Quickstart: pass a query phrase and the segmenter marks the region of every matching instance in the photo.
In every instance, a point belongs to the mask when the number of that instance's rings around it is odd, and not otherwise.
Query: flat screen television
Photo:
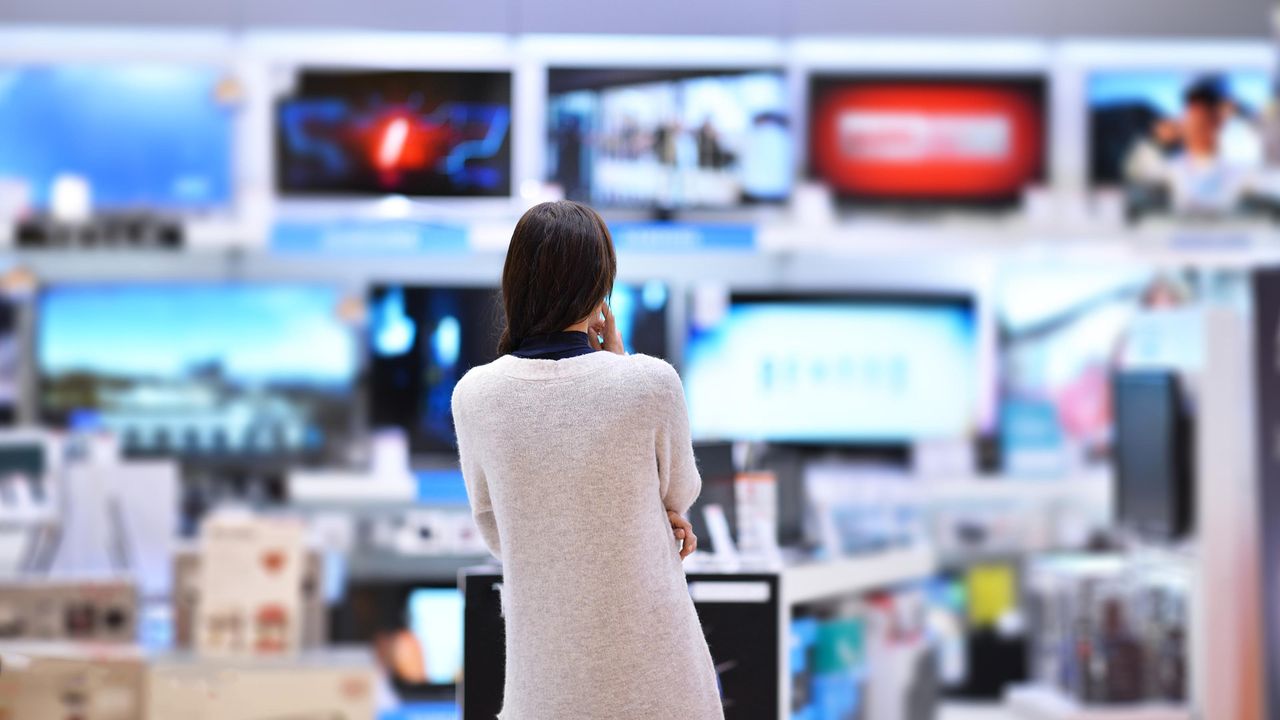
[[[1098,71],[1088,75],[1087,84],[1090,183],[1095,187],[1126,187],[1129,201],[1139,209],[1196,208],[1218,212],[1244,210],[1253,178],[1265,165],[1265,140],[1261,120],[1272,99],[1271,74],[1262,69],[1213,72],[1139,69]],[[1189,140],[1200,157],[1194,161],[1190,160]]]
[[[117,434],[126,454],[224,458],[314,458],[321,460],[339,457],[352,424],[351,407],[359,361],[355,333],[338,319],[339,291],[328,286],[290,285],[157,283],[118,285],[55,285],[43,291],[38,300],[36,354],[40,379],[39,410],[45,422],[79,428],[104,428]]]
[[[836,197],[848,204],[919,207],[930,205],[1000,208],[1016,206],[1026,188],[1046,178],[1048,131],[1045,82],[1041,76],[929,76],[815,75],[810,82],[809,169],[812,177],[828,185]]]
[[[508,196],[511,191],[511,148],[512,100],[510,72],[303,70],[292,92],[279,100],[276,109],[276,177],[278,190],[285,195],[388,195],[455,197]]]
[[[745,203],[783,201],[790,195],[793,175],[793,146],[785,80],[780,70],[694,70],[552,68],[548,77],[546,179],[561,186],[568,198],[606,207],[678,209],[687,208],[731,208]]]
[[[94,207],[111,210],[202,211],[224,209],[233,203],[235,84],[222,68],[149,63],[0,65],[0,178],[16,179],[27,184],[34,207],[48,208],[53,182],[61,175],[78,175],[88,181]]]
[[[695,311],[685,350],[683,376],[695,439],[759,440],[813,444],[897,445],[921,439],[971,438],[980,431],[980,377],[977,324],[973,300],[966,296],[839,294],[734,294],[720,312]]]
[[[494,288],[474,287],[378,285],[370,291],[370,414],[373,427],[396,427],[405,430],[414,454],[453,454],[457,445],[450,404],[454,387],[470,368],[496,360],[498,341],[503,325],[500,291]],[[641,284],[616,284],[610,302],[627,351],[665,357],[667,353],[667,322],[668,290],[666,284],[654,281]]]

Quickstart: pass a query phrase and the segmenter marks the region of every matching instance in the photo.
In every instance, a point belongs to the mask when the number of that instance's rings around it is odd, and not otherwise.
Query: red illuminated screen
[[[1015,202],[1028,184],[1041,179],[1044,173],[1044,140],[1043,83],[1037,79],[1017,80],[977,79],[910,80],[818,79],[814,83],[809,164],[814,175],[828,184],[836,194],[849,199],[871,201],[927,201],[989,203]]]

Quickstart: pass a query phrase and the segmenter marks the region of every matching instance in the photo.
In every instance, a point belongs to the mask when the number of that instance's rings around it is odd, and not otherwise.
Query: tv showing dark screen
[[[494,288],[383,285],[373,288],[370,299],[370,414],[373,427],[396,427],[405,430],[415,454],[453,453],[456,447],[451,408],[452,390],[470,368],[496,360],[498,341],[503,325],[500,291]],[[661,357],[667,356],[667,322],[668,288],[664,283],[653,281],[637,285],[618,283],[609,299],[626,350]]]
[[[0,67],[0,178],[15,178],[29,185],[33,205],[47,209],[53,184],[59,175],[76,175],[89,182],[94,207],[118,210],[205,210],[229,207],[233,199],[234,94],[222,92],[234,86],[223,69],[209,67],[146,63],[45,64]]]
[[[276,152],[277,188],[284,194],[387,195],[467,197],[510,195],[511,185],[510,131],[512,122],[511,75],[505,72],[336,71],[302,71],[293,92],[279,100],[276,112]]]
[[[452,389],[469,369],[497,359],[497,343],[502,327],[501,295],[497,289],[469,287],[377,286],[372,291],[370,306],[370,416],[373,427],[398,427],[406,431],[414,453],[452,452],[456,445],[451,408]]]
[[[828,185],[837,197],[849,203],[868,205],[944,205],[1006,207],[1018,203],[1025,188],[1045,179],[1048,136],[1044,78],[1037,76],[866,76],[818,75],[811,80],[809,131],[809,168],[812,176]]]
[[[1190,530],[1193,521],[1192,448],[1194,442],[1177,375],[1164,371],[1124,371],[1114,377],[1115,411],[1115,460],[1119,522],[1121,526],[1153,539],[1172,539],[1183,535]]]
[[[650,208],[725,208],[748,202],[784,201],[792,191],[793,145],[784,75],[778,70],[674,70],[553,68],[549,74],[547,180],[561,185],[567,197],[600,206]]]
[[[336,314],[341,295],[336,288],[309,285],[181,284],[158,283],[121,285],[58,285],[45,290],[38,300],[36,353],[40,377],[39,405],[42,417],[50,423],[80,428],[104,428],[115,433],[129,455],[338,457],[351,427],[351,402],[358,365],[355,336]]]

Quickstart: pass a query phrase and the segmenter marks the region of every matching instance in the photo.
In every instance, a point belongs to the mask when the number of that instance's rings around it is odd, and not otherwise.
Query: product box
[[[147,720],[335,720],[374,720],[376,711],[375,702],[376,673],[371,658],[364,652],[327,651],[322,653],[303,653],[294,660],[273,659],[213,660],[175,657],[157,660],[151,669],[147,697]]]
[[[201,530],[195,634],[195,645],[200,655],[208,657],[285,656],[297,653],[302,646],[302,588],[305,557],[305,529],[302,523],[294,520],[225,514],[215,516],[206,521]]]
[[[175,554],[173,564],[174,589],[172,596],[173,624],[173,645],[176,649],[189,650],[195,647],[195,634],[200,604],[200,557],[195,548],[185,548]],[[298,591],[301,597],[301,649],[312,649],[324,646],[328,638],[328,618],[324,595],[325,579],[323,554],[315,548],[306,550],[300,585]]]
[[[110,579],[84,580],[35,578],[0,582],[0,640],[69,640],[100,643],[131,643],[137,638],[138,594],[135,586],[131,581]]]
[[[146,662],[140,650],[130,646],[88,646],[63,643],[0,643],[0,720],[144,720],[144,702],[146,682]]]

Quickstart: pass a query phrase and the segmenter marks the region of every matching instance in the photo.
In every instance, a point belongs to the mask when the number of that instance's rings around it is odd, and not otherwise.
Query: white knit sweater
[[[646,356],[597,352],[562,360],[522,359],[508,355],[469,372],[456,387],[452,404],[463,471],[473,512],[488,547],[503,563],[503,598],[507,642],[503,720],[698,720],[723,718],[714,667],[688,591],[666,509],[685,513],[700,491],[681,382],[668,363]]]

